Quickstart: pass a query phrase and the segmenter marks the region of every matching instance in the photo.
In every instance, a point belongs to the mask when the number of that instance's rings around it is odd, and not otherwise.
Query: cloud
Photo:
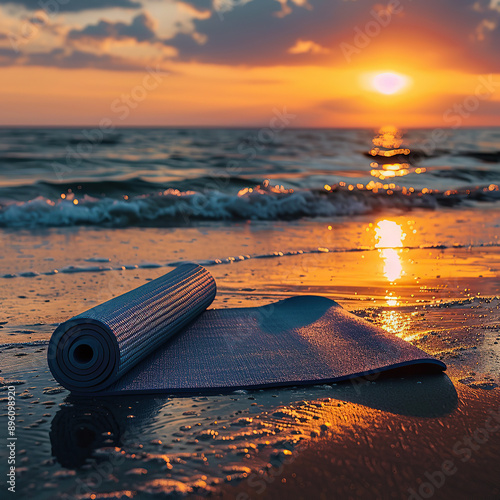
[[[496,22],[500,3],[495,0],[478,0],[474,5],[468,0],[453,0],[412,2],[408,0],[383,0],[378,3],[360,6],[360,2],[312,0],[252,0],[244,2],[226,0],[230,6],[220,16],[214,15],[204,19],[193,19],[193,31],[205,43],[197,43],[185,32],[176,35],[168,42],[179,50],[179,60],[215,64],[257,66],[310,64],[315,65],[329,65],[346,62],[339,44],[344,42],[352,44],[357,32],[364,31],[368,23],[378,23],[378,35],[369,37],[368,47],[362,50],[366,60],[380,55],[379,47],[383,42],[399,55],[406,49],[405,63],[410,58],[423,57],[417,63],[421,65],[428,56],[434,66],[480,71],[500,69],[500,61],[495,48],[487,43],[479,43],[475,35],[479,31],[487,42],[500,32],[500,23]],[[211,2],[199,0],[182,0],[198,9],[208,9]],[[418,47],[422,42],[433,45],[433,53],[422,54]],[[297,41],[308,42],[308,46],[301,44]]]
[[[107,40],[122,40],[131,39],[138,42],[157,41],[156,31],[156,21],[147,13],[142,13],[134,17],[130,24],[119,22],[114,23],[104,20],[99,21],[97,24],[89,25],[82,29],[73,29],[68,33],[67,38],[70,41],[77,41],[86,43],[99,42]]]
[[[475,32],[477,42],[478,41],[484,41],[488,37],[489,33],[495,30],[497,26],[495,22],[487,19],[483,19],[477,26]]]
[[[0,47],[0,66],[7,66],[12,64],[18,59],[18,55],[16,53],[13,49],[4,47]]]
[[[214,3],[217,3],[217,1],[228,3],[229,2],[230,4],[237,3],[232,0],[213,0],[215,1],[209,0],[182,0],[182,2],[178,2],[178,3],[182,3],[190,6],[197,10],[210,10],[214,8]]]
[[[291,5],[295,4],[293,5],[304,7],[308,9],[312,8],[308,1],[309,0],[277,0],[281,5],[281,10],[275,14],[278,17],[284,17],[288,15],[293,11]]]
[[[310,40],[305,40],[299,39],[293,46],[288,49],[288,53],[293,54],[302,54],[306,53],[317,54],[326,54],[330,52],[330,50]]]
[[[183,15],[165,33],[175,33],[167,39],[160,39],[156,20],[145,12],[138,13],[131,21],[124,21],[122,16],[109,20],[97,20],[99,12],[84,17],[92,23],[80,28],[68,25],[65,30],[58,26],[59,39],[51,42],[53,48],[62,47],[65,42],[84,51],[86,45],[103,48],[107,42],[118,41],[159,44],[172,47],[177,61],[237,66],[285,66],[312,65],[334,67],[349,64],[340,44],[354,44],[358,33],[367,31],[369,25],[378,24],[377,35],[368,36],[368,44],[353,55],[352,60],[357,63],[372,65],[377,59],[382,64],[395,60],[400,67],[424,66],[482,73],[500,71],[500,59],[497,54],[500,43],[500,0],[445,0],[439,1],[381,0],[361,6],[359,2],[340,0],[329,1],[319,0],[177,0],[177,4]],[[139,8],[143,0],[18,0],[15,4],[34,9],[44,5],[59,5],[61,11],[78,11],[108,7]],[[159,0],[148,0],[151,7]],[[15,1],[0,0],[0,5]],[[75,20],[78,16],[68,16]]]
[[[495,10],[499,12],[500,12],[500,0],[490,0],[489,7],[491,10]]]
[[[0,0],[0,5],[7,4],[21,6],[29,10],[43,10],[50,13],[63,12],[77,12],[89,10],[95,10],[109,8],[135,9],[142,7],[141,3],[131,0]]]
[[[101,54],[80,50],[72,50],[65,48],[57,48],[47,52],[39,52],[27,54],[16,53],[14,50],[0,47],[0,66],[36,66],[51,67],[69,69],[95,68],[110,71],[144,71],[148,65],[147,61],[129,59],[109,54]]]
[[[97,54],[90,52],[78,50],[55,49],[50,52],[30,54],[25,65],[48,66],[52,66],[62,68],[96,68],[108,70],[144,70],[144,66],[136,62],[120,57],[107,54]]]
[[[192,3],[178,0],[175,4],[181,9],[188,13],[192,18],[205,19],[209,18],[211,15],[211,5],[204,6],[196,6]],[[215,9],[218,7],[214,7]]]
[[[203,37],[206,43],[196,43],[187,33],[179,33],[168,42],[178,49],[182,60],[193,60],[209,63],[233,65],[247,65],[296,64],[303,62],[303,57],[298,53],[291,54],[287,51],[299,40],[312,40],[321,47],[329,48],[335,28],[334,24],[338,24],[347,19],[353,18],[357,10],[350,5],[343,6],[339,9],[328,2],[319,2],[310,8],[306,8],[304,2],[286,2],[266,0],[252,0],[243,4],[234,5],[230,10],[222,11],[224,18],[214,15],[206,19],[193,19],[194,31]],[[312,63],[322,60],[326,61],[326,54],[321,50],[301,54]],[[283,15],[283,5],[286,5],[286,15]],[[200,2],[195,2],[196,7],[201,8]]]

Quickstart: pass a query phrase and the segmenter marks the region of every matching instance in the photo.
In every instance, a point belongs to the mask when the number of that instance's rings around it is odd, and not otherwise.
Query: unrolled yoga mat
[[[445,364],[412,345],[348,312],[331,299],[315,296],[299,296],[261,307],[212,310],[205,311],[215,297],[216,289],[215,281],[208,271],[196,264],[185,264],[164,276],[85,312],[60,325],[50,340],[48,354],[49,366],[56,380],[75,393],[110,394],[161,392],[174,393],[209,390],[230,390],[332,382],[413,365],[431,371],[447,369]]]

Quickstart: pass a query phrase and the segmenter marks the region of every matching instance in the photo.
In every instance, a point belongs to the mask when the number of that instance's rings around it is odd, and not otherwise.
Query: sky
[[[144,126],[268,126],[279,113],[287,115],[293,127],[376,127],[387,124],[404,127],[451,128],[500,125],[500,0],[391,0],[378,2],[357,0],[0,0],[0,125]]]

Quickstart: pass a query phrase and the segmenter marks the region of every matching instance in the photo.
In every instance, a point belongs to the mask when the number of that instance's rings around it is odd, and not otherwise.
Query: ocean
[[[131,128],[108,131],[97,129],[0,129],[0,227],[20,229],[86,225],[112,227],[145,226],[160,227],[194,225],[208,221],[270,221],[367,214],[386,209],[409,210],[419,208],[456,207],[457,213],[464,207],[499,200],[500,166],[500,128],[444,130],[432,129],[402,131],[391,126],[378,130],[306,129],[211,129]]]

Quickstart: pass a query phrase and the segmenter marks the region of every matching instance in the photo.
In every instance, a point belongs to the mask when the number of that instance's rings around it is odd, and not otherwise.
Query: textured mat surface
[[[207,311],[161,349],[133,369],[107,390],[112,393],[135,392],[185,392],[209,389],[245,389],[332,382],[415,364],[421,365],[422,371],[447,368],[443,363],[410,344],[348,312],[331,299],[315,296],[301,296],[283,300],[271,305],[253,308],[224,309]]]
[[[49,365],[56,379],[63,385],[77,393],[111,394],[160,392],[175,393],[209,390],[230,390],[332,382],[411,365],[430,371],[444,370],[446,365],[416,347],[348,312],[331,299],[315,296],[294,297],[263,307],[213,310],[204,311],[215,295],[215,282],[206,270],[196,265],[185,265],[157,280],[84,313],[61,325],[54,334],[49,345]],[[91,347],[92,361],[88,357],[82,345]]]
[[[136,289],[93,308],[60,325],[51,337],[48,349],[48,363],[51,371],[57,381],[70,390],[84,392],[97,392],[112,384],[139,362],[161,346],[171,337],[181,330],[203,312],[212,302],[216,293],[215,279],[203,267],[193,264],[187,264],[179,267],[171,272]]]

